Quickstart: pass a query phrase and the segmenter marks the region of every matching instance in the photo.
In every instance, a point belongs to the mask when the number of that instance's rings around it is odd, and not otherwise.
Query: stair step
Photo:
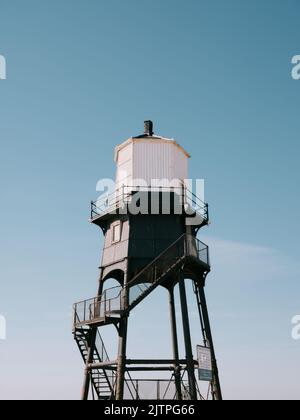
[[[108,383],[106,379],[106,378],[101,379],[103,380],[96,378],[93,379],[98,383],[106,383],[107,384]]]
[[[96,383],[94,382],[96,386],[103,388],[105,388],[110,389],[111,387],[106,383]]]

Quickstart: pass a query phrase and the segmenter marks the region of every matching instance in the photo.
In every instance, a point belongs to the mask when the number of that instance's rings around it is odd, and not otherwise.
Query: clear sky
[[[213,269],[206,287],[225,398],[300,398],[299,342],[291,340],[291,317],[300,312],[299,213],[299,120],[300,82],[291,78],[291,58],[300,52],[300,5],[298,0],[188,0],[109,0],[0,0],[0,52],[7,60],[7,80],[0,80],[0,160],[1,216],[0,313],[7,318],[7,341],[0,341],[0,398],[79,398],[83,367],[71,333],[71,306],[74,301],[94,296],[102,242],[100,232],[88,223],[90,200],[96,196],[95,186],[98,179],[114,176],[113,147],[130,136],[141,134],[144,119],[153,119],[156,133],[175,138],[191,153],[190,174],[192,178],[205,178],[206,198],[210,205],[212,225],[202,233],[202,239],[211,245]],[[139,311],[146,316],[132,316],[132,324],[141,332],[142,322],[147,322],[148,343],[138,335],[135,342],[136,350],[156,356],[157,347],[166,348],[168,336],[157,325],[169,309],[155,293]],[[154,324],[147,321],[150,313],[154,313]],[[135,352],[130,344],[129,355]]]

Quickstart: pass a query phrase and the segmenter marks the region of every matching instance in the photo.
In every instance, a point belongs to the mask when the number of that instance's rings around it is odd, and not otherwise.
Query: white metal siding
[[[175,179],[186,180],[188,179],[188,159],[187,157],[178,147],[174,146],[173,151],[173,159],[174,171],[173,169],[174,177]]]
[[[188,176],[188,158],[174,143],[156,140],[140,140],[142,141],[135,142],[133,148],[133,179],[136,180],[140,179],[145,180],[149,186],[153,179],[165,179],[169,181],[176,179],[185,180]]]
[[[123,185],[130,185],[132,184],[132,180],[133,154],[133,145],[131,142],[118,152],[117,161],[116,185],[116,189],[118,189]]]
[[[153,186],[153,180],[167,180],[166,184],[160,182],[159,186],[170,186],[170,181],[181,180],[178,184],[171,183],[173,187],[180,186],[182,182],[188,178],[188,156],[175,142],[162,139],[145,139],[132,139],[119,148],[116,159],[117,166],[116,181],[116,190],[120,189],[123,185],[128,186]]]

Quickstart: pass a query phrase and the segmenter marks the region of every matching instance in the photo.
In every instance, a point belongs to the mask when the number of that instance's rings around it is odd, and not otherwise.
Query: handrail
[[[93,297],[86,300],[79,301],[74,304],[73,306],[77,305],[82,304],[85,302],[90,301],[97,299],[99,299],[99,295],[98,297]],[[106,292],[109,291],[116,289],[120,289],[121,286],[117,286],[110,288],[106,290]],[[117,294],[116,298],[118,296]]]
[[[137,379],[133,379],[129,380],[125,377],[125,383],[127,386],[128,392],[126,396],[126,400],[137,399],[132,395],[138,390],[137,394],[138,399],[148,399],[171,400],[175,400],[177,392],[175,381],[173,376],[169,379],[157,379],[153,378]],[[188,381],[181,378],[181,386],[183,390],[187,389],[188,385]],[[132,387],[132,390],[128,388]]]
[[[99,331],[97,331],[94,349],[93,358],[93,362],[105,362],[110,361],[106,347],[102,338]],[[99,395],[98,383],[94,380],[104,375],[112,393],[114,392],[115,381],[116,377],[116,373],[112,370],[113,371],[108,371],[104,369],[98,369],[93,371],[91,375],[92,377],[92,381],[96,391]],[[84,340],[86,349],[88,349],[88,345],[86,339],[83,334],[81,339]],[[80,323],[80,319],[77,313],[75,313],[74,319],[79,321]],[[84,356],[84,358],[85,364],[87,360]],[[82,356],[84,355],[82,352]]]
[[[160,254],[145,267],[132,279],[131,279],[127,285],[128,286],[130,287],[131,284],[146,271],[160,259],[166,254],[167,254],[170,249],[171,249],[178,243],[187,235],[185,234],[184,234],[181,236],[175,241],[165,250]]]
[[[89,304],[95,303],[99,303],[103,302],[102,298],[107,292],[115,289],[119,289],[120,291],[115,297],[108,299],[104,300],[106,302],[119,298],[124,291],[125,290],[130,288],[133,282],[152,266],[175,245],[181,241],[186,235],[184,233],[181,237],[174,242],[165,250],[160,254],[146,266],[137,274],[130,280],[124,288],[121,288],[121,286],[116,286],[113,288],[108,289],[103,292],[102,295],[85,300],[75,303],[74,306],[75,309],[80,305],[84,304],[85,306]]]
[[[103,362],[109,361],[110,359],[108,355],[108,353],[103,340],[101,336],[99,331],[97,331],[96,339],[95,344],[95,351],[97,352],[99,359]],[[76,319],[80,324],[80,319],[77,312],[74,313],[74,318],[76,324]],[[97,340],[100,341],[101,347],[101,357],[100,355],[97,344]],[[105,358],[103,356],[104,354]]]
[[[74,311],[76,315],[74,319],[74,324],[83,324],[98,319],[104,318],[110,314],[114,313],[114,317],[120,315],[123,310],[130,310],[135,306],[151,292],[166,273],[174,268],[183,257],[191,257],[196,258],[209,266],[209,253],[208,246],[196,238],[192,235],[184,234],[175,241],[165,250],[160,254],[139,272],[122,288],[120,286],[105,290],[102,295],[83,301],[79,302],[74,305]],[[119,291],[114,297],[106,298],[114,289]],[[137,282],[138,278],[143,278],[143,282]]]
[[[102,350],[102,357],[100,357],[101,361],[104,362],[110,361],[110,359],[108,355],[108,353],[103,340],[99,332],[100,331],[97,331],[97,335],[96,339],[95,348],[100,356],[97,345],[97,338],[100,341]],[[104,353],[105,359],[103,356]]]
[[[179,242],[187,235],[183,234],[182,236],[173,243],[165,250],[160,254],[145,267],[136,275],[127,284],[124,288],[121,288],[121,286],[116,286],[112,288],[105,290],[102,294],[102,295],[85,300],[78,302],[74,304],[74,307],[78,306],[82,304],[86,304],[94,302],[98,303],[101,302],[102,298],[104,294],[107,294],[107,292],[115,289],[119,289],[121,291],[113,298],[107,299],[106,302],[116,298],[121,297],[120,296],[124,290],[130,288],[132,283],[153,265],[166,253],[168,252],[170,248],[171,248]]]
[[[201,211],[204,219],[208,221],[208,204],[199,198],[183,184],[181,187],[145,186],[125,186],[125,185],[108,194],[100,197],[96,200],[91,202],[91,221],[99,217],[120,207],[122,203],[125,204],[130,202],[130,198],[137,192],[162,192],[166,191],[172,193],[176,193],[182,200],[182,204],[192,204],[192,207],[195,206],[195,211]]]

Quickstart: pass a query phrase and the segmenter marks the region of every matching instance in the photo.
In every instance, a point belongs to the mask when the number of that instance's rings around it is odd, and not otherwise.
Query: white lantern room
[[[148,188],[161,187],[167,189],[171,187],[177,189],[185,185],[188,178],[188,160],[190,156],[175,140],[159,136],[154,135],[152,121],[145,121],[145,133],[137,137],[132,137],[116,147],[115,151],[116,173],[116,190],[126,187],[127,191],[135,187],[141,187]]]

